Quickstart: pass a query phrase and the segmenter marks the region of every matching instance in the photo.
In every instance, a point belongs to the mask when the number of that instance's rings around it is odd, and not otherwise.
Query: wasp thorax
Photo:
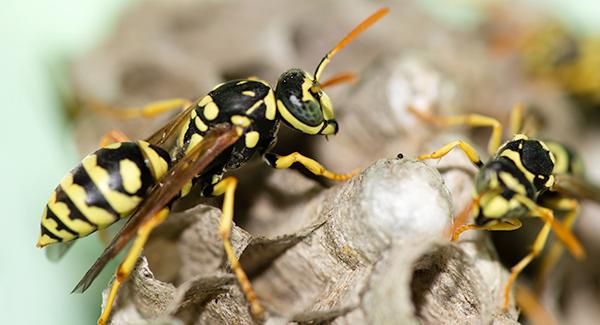
[[[334,119],[334,114],[331,103],[329,98],[310,74],[299,69],[290,69],[281,75],[278,81],[275,93],[277,102],[277,108],[280,115],[286,124],[295,129],[308,134],[318,134],[329,135],[337,133],[338,129],[337,123]]]

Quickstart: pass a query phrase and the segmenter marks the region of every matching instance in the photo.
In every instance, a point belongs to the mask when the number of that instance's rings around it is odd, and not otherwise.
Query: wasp
[[[454,141],[431,153],[418,156],[417,160],[440,159],[455,148],[460,148],[478,169],[475,179],[475,186],[473,198],[464,210],[456,217],[452,230],[452,241],[457,241],[463,232],[469,230],[507,231],[516,230],[522,226],[520,219],[530,217],[540,218],[544,224],[534,241],[529,253],[511,268],[511,272],[504,289],[504,299],[503,308],[506,312],[509,307],[511,289],[518,276],[527,265],[542,252],[551,230],[574,257],[581,259],[586,255],[582,246],[570,230],[579,210],[579,199],[589,199],[600,202],[600,189],[586,180],[581,159],[568,147],[557,142],[540,140],[528,137],[526,133],[534,132],[535,121],[526,119],[521,105],[516,105],[512,110],[510,132],[515,136],[502,144],[503,125],[498,121],[490,117],[476,114],[457,116],[438,116],[409,108],[410,111],[424,121],[437,126],[465,125],[473,127],[491,127],[492,131],[488,144],[488,152],[491,158],[483,164],[478,153],[472,146],[461,140]],[[547,271],[559,258],[563,247],[557,242],[542,263],[542,270]],[[563,223],[554,217],[557,212],[564,213]],[[473,224],[464,224],[469,219],[475,220]]]
[[[61,251],[74,240],[105,228],[123,218],[130,217],[74,289],[73,292],[84,292],[109,261],[119,253],[128,242],[133,242],[126,256],[117,269],[105,307],[97,324],[106,324],[120,286],[128,277],[141,253],[151,231],[167,217],[174,201],[189,194],[192,187],[199,186],[204,196],[224,196],[219,231],[227,258],[255,318],[262,318],[263,309],[235,255],[229,238],[233,220],[234,195],[238,179],[231,176],[223,177],[226,172],[243,166],[255,153],[263,156],[268,165],[280,169],[298,164],[318,176],[340,181],[350,178],[356,173],[339,174],[328,170],[316,161],[297,152],[283,156],[270,152],[277,139],[280,122],[302,133],[313,135],[335,135],[339,129],[330,99],[323,90],[327,86],[352,79],[351,75],[340,75],[320,84],[321,76],[332,57],[358,35],[389,12],[389,8],[382,8],[361,22],[321,59],[313,75],[300,69],[290,69],[281,75],[275,88],[264,81],[253,78],[229,81],[217,86],[205,96],[193,102],[182,99],[166,100],[118,113],[129,116],[151,116],[182,107],[186,108],[146,140],[131,141],[123,133],[113,131],[106,135],[101,142],[104,146],[86,157],[63,178],[48,200],[43,213],[38,248],[54,244]],[[171,139],[176,143],[168,150],[163,148]]]

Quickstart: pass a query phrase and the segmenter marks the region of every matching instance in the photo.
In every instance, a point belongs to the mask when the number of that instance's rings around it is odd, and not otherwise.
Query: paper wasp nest
[[[408,159],[466,134],[434,134],[405,111],[407,107],[444,113],[479,112],[504,120],[512,104],[523,100],[554,113],[549,128],[574,137],[574,119],[560,92],[528,83],[509,60],[490,58],[473,33],[459,33],[442,27],[408,1],[393,5],[389,15],[336,56],[328,72],[349,70],[358,73],[359,83],[327,89],[338,115],[340,133],[326,141],[320,137],[308,138],[282,129],[277,150],[282,153],[298,151],[315,158],[334,171],[348,171],[357,167],[366,168],[350,181],[327,188],[293,171],[272,171],[258,163],[250,163],[234,174],[241,179],[236,196],[236,223],[232,239],[243,266],[268,313],[267,324],[310,323],[358,324],[514,324],[519,316],[513,305],[506,315],[499,310],[507,274],[486,234],[469,234],[460,244],[450,244],[445,232],[453,215],[462,208],[472,194],[474,169],[459,152],[448,157],[434,167]],[[116,32],[105,44],[78,62],[74,69],[74,86],[80,99],[92,98],[123,106],[140,105],[153,100],[177,97],[197,98],[224,80],[256,76],[275,84],[279,73],[296,66],[311,71],[325,53],[360,20],[380,5],[367,1],[325,1],[199,2],[191,1],[148,1],[128,12]],[[252,324],[247,304],[226,264],[218,231],[219,210],[187,198],[162,226],[155,230],[140,262],[119,296],[111,321],[116,324]],[[90,152],[104,132],[118,127],[134,138],[143,138],[165,123],[171,116],[123,121],[85,110],[78,116],[78,140],[83,152]],[[402,152],[407,159],[391,158]]]

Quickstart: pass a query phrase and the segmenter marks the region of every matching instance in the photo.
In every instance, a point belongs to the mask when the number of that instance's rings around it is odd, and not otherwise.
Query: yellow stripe
[[[266,111],[265,115],[268,120],[274,120],[276,116],[276,103],[274,93],[272,89],[269,89],[269,91],[267,95],[264,99],[264,101],[266,105]]]
[[[190,152],[196,145],[202,141],[203,137],[200,135],[196,133],[194,133],[190,139],[188,146],[186,149],[186,154]]]
[[[73,220],[69,218],[70,211],[65,203],[56,201],[56,192],[53,192],[50,197],[48,203],[48,207],[56,216],[59,220],[69,228],[75,232],[81,235],[89,234],[95,230],[95,228],[84,221],[77,219]],[[48,228],[55,229],[56,225],[51,220],[46,218],[46,221],[41,222]],[[69,234],[65,237],[61,237],[65,239],[73,237]],[[68,174],[66,178],[70,176],[72,180],[72,174]],[[55,226],[51,227],[52,223]]]
[[[297,119],[292,115],[281,101],[282,100],[277,100],[277,107],[279,112],[284,120],[291,124],[294,128],[307,134],[316,134],[320,131],[323,126],[323,122],[316,126],[310,126],[303,123]]]
[[[250,108],[246,110],[246,114],[252,114],[253,111],[257,109],[260,105],[262,105],[264,101],[262,99],[260,100],[255,102]]]
[[[168,162],[165,161],[155,150],[151,149],[149,143],[142,141],[137,141],[138,145],[142,151],[142,153],[148,161],[155,180],[159,180],[167,171],[169,167]]]
[[[256,95],[255,92],[251,91],[247,90],[249,91],[242,91],[242,94],[246,96],[253,97]]]
[[[109,173],[104,169],[97,165],[96,159],[97,159],[96,155],[89,155],[81,163],[94,183],[106,200],[116,212],[122,215],[125,215],[131,212],[141,201],[141,197],[131,196],[110,189],[109,184],[111,180]],[[100,224],[106,224],[105,215],[92,216],[92,212],[86,213],[82,210],[85,215],[100,226]],[[92,218],[99,219],[99,222],[94,221]],[[99,208],[89,207],[91,209],[97,209]]]
[[[179,148],[183,148],[184,144],[185,136],[186,133],[189,128],[190,121],[188,118],[184,123],[179,134],[177,142]]]

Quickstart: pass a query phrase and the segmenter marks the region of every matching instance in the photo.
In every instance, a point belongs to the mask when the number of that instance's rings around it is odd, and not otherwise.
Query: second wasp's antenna
[[[318,82],[322,73],[324,69],[331,60],[331,59],[338,51],[342,49],[359,34],[376,22],[384,16],[389,12],[389,8],[385,7],[380,9],[364,20],[358,25],[350,32],[331,50],[325,55],[316,68],[314,76],[316,81]]]

